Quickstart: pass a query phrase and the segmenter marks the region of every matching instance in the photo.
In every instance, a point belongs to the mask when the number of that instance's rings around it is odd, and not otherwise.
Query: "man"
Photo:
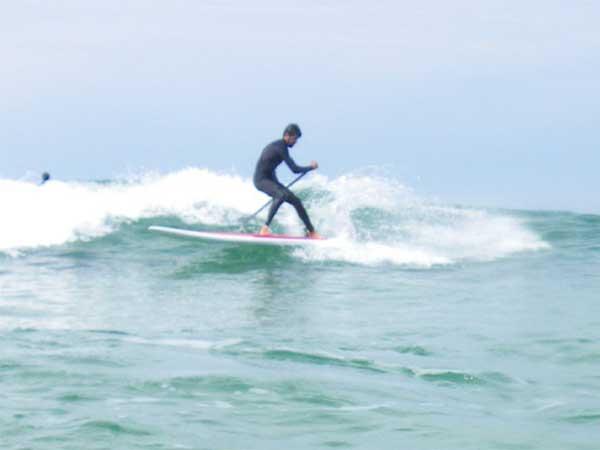
[[[307,229],[309,238],[320,239],[320,235],[316,232],[300,199],[296,196],[286,187],[279,182],[274,171],[283,160],[294,173],[305,173],[318,168],[318,162],[312,161],[309,166],[298,166],[290,156],[289,149],[293,147],[302,134],[297,124],[290,124],[285,128],[282,139],[272,142],[263,150],[257,163],[254,175],[254,184],[257,189],[272,197],[273,199],[266,223],[262,226],[259,235],[270,235],[270,225],[280,206],[285,202],[293,206]]]
[[[42,175],[41,182],[39,184],[40,186],[44,184],[48,181],[49,181],[51,177],[49,173],[48,172],[44,172]]]

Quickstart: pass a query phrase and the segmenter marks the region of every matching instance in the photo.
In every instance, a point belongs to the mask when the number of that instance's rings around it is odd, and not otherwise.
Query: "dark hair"
[[[298,125],[294,123],[292,123],[287,126],[284,130],[283,135],[285,136],[286,134],[292,136],[301,137],[302,133]]]

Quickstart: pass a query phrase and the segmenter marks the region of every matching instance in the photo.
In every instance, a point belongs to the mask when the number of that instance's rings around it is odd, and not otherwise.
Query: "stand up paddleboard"
[[[210,241],[230,242],[239,243],[248,243],[262,245],[294,246],[315,245],[322,244],[327,240],[323,239],[311,239],[306,237],[302,237],[276,234],[266,235],[225,232],[210,232],[198,231],[159,226],[150,226],[148,230],[158,232],[170,235],[187,237]]]

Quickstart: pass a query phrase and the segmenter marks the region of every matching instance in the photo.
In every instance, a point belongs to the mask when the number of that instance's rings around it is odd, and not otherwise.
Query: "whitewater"
[[[440,205],[421,199],[397,181],[373,176],[351,174],[330,180],[322,176],[315,176],[300,185],[300,193],[307,191],[313,220],[322,234],[336,241],[337,245],[324,251],[297,251],[299,257],[315,260],[336,260],[368,264],[385,262],[428,267],[437,264],[449,264],[467,260],[489,260],[517,252],[547,248],[546,244],[513,217],[470,208],[462,208]],[[233,175],[215,173],[202,169],[192,168],[165,175],[146,174],[115,182],[103,183],[82,183],[53,181],[42,187],[22,181],[0,180],[1,203],[4,219],[0,229],[0,251],[15,254],[20,250],[87,240],[117,232],[121,225],[148,218],[177,219],[191,226],[234,228],[268,198],[254,188],[250,180]],[[294,214],[289,208],[284,208],[278,218],[279,226],[288,233],[304,234]]]
[[[0,179],[0,449],[299,449],[316,448],[387,449],[596,450],[600,441],[600,216],[566,211],[523,211],[452,204],[423,195],[400,180],[369,170],[328,177],[313,172],[294,186],[318,230],[332,244],[323,247],[277,248],[199,241],[148,232],[151,224],[207,231],[237,231],[246,218],[268,200],[246,177],[194,167],[168,173],[145,173],[101,181],[50,181],[41,187],[26,180]],[[274,231],[300,235],[304,232],[293,208],[284,205],[274,221]],[[245,231],[257,231],[265,213],[248,224]]]

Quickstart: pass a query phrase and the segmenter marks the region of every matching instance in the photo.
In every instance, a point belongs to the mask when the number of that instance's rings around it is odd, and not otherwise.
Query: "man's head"
[[[283,139],[286,143],[288,147],[293,147],[297,141],[302,135],[301,131],[298,125],[293,123],[287,126],[284,130],[283,135]]]

